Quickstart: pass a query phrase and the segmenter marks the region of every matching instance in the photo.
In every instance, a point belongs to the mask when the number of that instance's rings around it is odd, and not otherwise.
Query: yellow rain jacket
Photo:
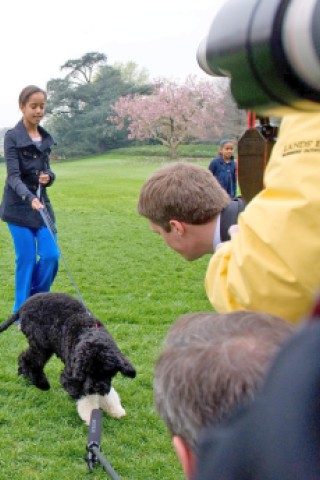
[[[249,204],[238,220],[239,231],[214,254],[207,269],[205,286],[210,301],[217,311],[225,312],[243,309],[265,311],[296,323],[309,313],[316,294],[320,288],[320,113],[303,113],[286,116],[282,121],[279,135],[265,173],[265,188]]]

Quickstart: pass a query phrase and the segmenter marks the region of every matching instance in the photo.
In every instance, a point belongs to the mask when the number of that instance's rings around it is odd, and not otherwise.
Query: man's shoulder
[[[235,212],[239,213],[243,211],[245,209],[246,203],[242,197],[243,196],[238,196],[233,198],[232,198],[229,203],[225,208],[223,211],[224,212]]]
[[[235,207],[233,208],[237,207],[238,211],[240,212],[244,210],[246,205],[246,203],[242,196],[238,196],[234,198],[233,198],[231,202],[229,203],[231,204]]]
[[[225,207],[221,213],[220,224],[220,231],[221,241],[225,241],[230,239],[229,233],[229,229],[231,225],[237,224],[239,215],[245,208],[246,204],[242,197],[238,196],[230,200],[229,204]]]

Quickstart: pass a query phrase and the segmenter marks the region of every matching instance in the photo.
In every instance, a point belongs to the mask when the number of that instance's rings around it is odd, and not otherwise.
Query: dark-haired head
[[[19,106],[21,107],[25,106],[31,96],[36,93],[42,93],[44,96],[45,100],[47,99],[47,95],[45,91],[39,87],[34,85],[28,85],[22,90],[19,96]]]

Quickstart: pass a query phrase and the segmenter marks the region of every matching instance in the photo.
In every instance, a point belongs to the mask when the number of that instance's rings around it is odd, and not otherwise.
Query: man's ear
[[[178,235],[182,236],[185,232],[185,225],[184,223],[177,220],[170,220],[169,223],[170,226],[172,231],[175,231]]]
[[[190,448],[186,445],[183,439],[179,436],[173,436],[172,441],[178,457],[183,469],[185,475],[188,480],[190,480],[193,478],[195,471],[195,466],[196,458],[194,454]]]

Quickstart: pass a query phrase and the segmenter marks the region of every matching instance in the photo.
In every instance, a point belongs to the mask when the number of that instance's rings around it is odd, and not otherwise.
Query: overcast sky
[[[206,35],[214,17],[215,12],[223,0],[43,0],[39,2],[30,2],[26,0],[5,0],[0,7],[1,22],[0,31],[1,58],[0,121],[0,128],[13,126],[21,117],[17,100],[20,92],[27,84],[36,84],[45,89],[47,81],[65,75],[59,69],[67,60],[79,58],[88,52],[97,51],[107,55],[109,64],[133,61],[141,68],[146,68],[151,78],[164,77],[175,79],[183,79],[189,74],[209,78],[199,67],[196,60],[196,52],[199,44]]]

